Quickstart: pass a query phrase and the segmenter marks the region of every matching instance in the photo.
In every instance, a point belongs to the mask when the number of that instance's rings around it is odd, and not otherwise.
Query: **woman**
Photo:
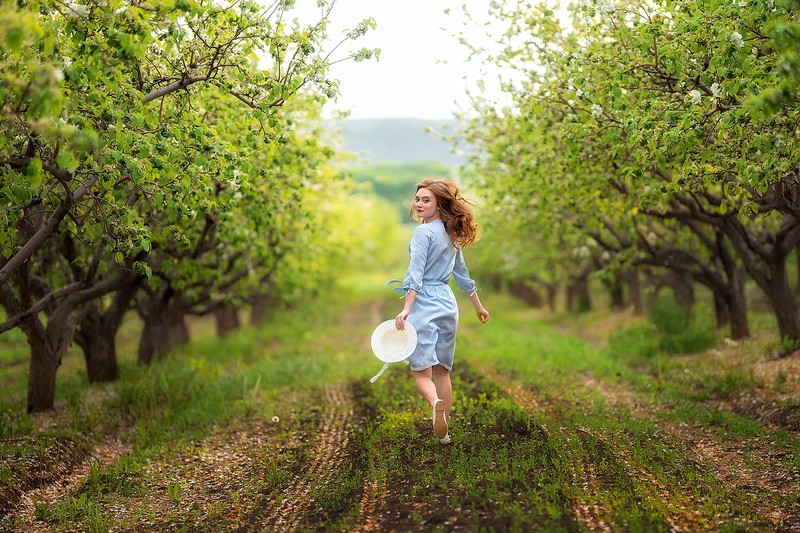
[[[450,372],[453,366],[458,312],[457,303],[448,283],[452,275],[460,289],[468,294],[479,320],[485,324],[490,314],[481,304],[474,281],[470,278],[462,253],[462,248],[470,245],[478,239],[477,226],[468,202],[460,194],[459,190],[453,183],[439,179],[427,179],[417,184],[415,199],[409,215],[423,223],[414,230],[409,246],[410,262],[402,286],[406,294],[403,310],[394,318],[397,329],[404,330],[406,319],[415,327],[419,342],[409,360],[418,392],[432,405],[434,434],[443,445],[449,443],[448,424],[452,398]]]

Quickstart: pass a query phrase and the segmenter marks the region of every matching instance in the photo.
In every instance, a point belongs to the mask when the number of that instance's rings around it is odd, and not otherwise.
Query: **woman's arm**
[[[482,305],[478,296],[478,290],[474,290],[468,294],[474,308],[477,316],[482,323],[486,323],[490,317],[489,313]]]
[[[405,302],[403,310],[396,316],[395,321],[395,325],[397,329],[401,331],[405,329],[405,321],[410,312],[416,297],[417,291],[413,289],[407,291]]]

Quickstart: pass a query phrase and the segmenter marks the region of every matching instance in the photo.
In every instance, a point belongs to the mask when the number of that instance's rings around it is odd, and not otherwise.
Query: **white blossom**
[[[701,101],[702,96],[701,92],[695,89],[691,91],[690,91],[689,95],[690,99],[693,104],[699,104]]]
[[[83,18],[88,17],[89,13],[89,6],[72,2],[67,5],[68,12],[67,15],[73,18],[77,18],[79,17]]]
[[[240,192],[235,192],[235,193],[233,196],[234,200],[240,201],[243,197],[243,194]]]
[[[585,94],[583,90],[579,89],[577,89],[576,91],[576,95],[579,99],[580,98]]]
[[[277,424],[278,422],[279,424],[280,420],[278,416],[273,416],[272,418],[272,422]]]
[[[712,93],[714,98],[719,98],[721,93],[721,89],[719,85],[719,83],[715,82],[711,85],[710,89]]]
[[[603,14],[611,14],[616,12],[616,7],[613,1],[609,1],[605,2],[601,2],[597,9],[598,13]]]
[[[598,117],[602,116],[603,110],[603,109],[601,105],[594,103],[596,104],[592,104],[591,111],[593,116]]]
[[[734,31],[736,32],[731,33],[730,38],[732,45],[737,48],[741,48],[744,46],[744,42],[743,37],[740,32]]]

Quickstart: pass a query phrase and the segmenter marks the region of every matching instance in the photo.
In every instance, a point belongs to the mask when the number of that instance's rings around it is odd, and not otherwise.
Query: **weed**
[[[658,348],[662,351],[669,354],[688,354],[697,353],[712,347],[716,342],[716,336],[713,331],[705,327],[699,327],[694,325],[684,331],[675,334],[663,335],[658,342]]]
[[[712,373],[706,375],[698,382],[698,399],[706,400],[708,397],[721,399],[728,398],[741,391],[747,390],[759,383],[752,371],[730,370],[726,370],[723,374],[719,375]]]
[[[676,335],[688,329],[693,320],[692,314],[691,310],[677,304],[672,299],[664,298],[660,298],[653,305],[649,313],[650,319],[653,324],[660,333],[668,335]]]
[[[47,521],[52,519],[52,510],[50,504],[47,502],[41,502],[34,500],[34,517],[39,520]]]
[[[784,356],[789,354],[797,350],[800,345],[800,341],[791,339],[791,338],[787,336],[781,339],[780,355]]]
[[[269,480],[273,486],[277,486],[280,484],[282,477],[281,472],[278,465],[277,457],[273,457],[269,463],[268,476]]]
[[[169,485],[167,487],[168,496],[170,500],[175,503],[180,503],[182,496],[182,488],[181,483],[177,482]]]

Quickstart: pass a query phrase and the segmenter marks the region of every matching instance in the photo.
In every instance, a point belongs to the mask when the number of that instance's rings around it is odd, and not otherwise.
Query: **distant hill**
[[[457,166],[463,162],[463,157],[452,153],[450,141],[443,140],[438,136],[453,136],[456,122],[451,120],[400,119],[388,118],[386,119],[348,119],[334,123],[333,127],[339,130],[344,143],[343,149],[360,155],[366,163],[401,163],[434,162]]]

